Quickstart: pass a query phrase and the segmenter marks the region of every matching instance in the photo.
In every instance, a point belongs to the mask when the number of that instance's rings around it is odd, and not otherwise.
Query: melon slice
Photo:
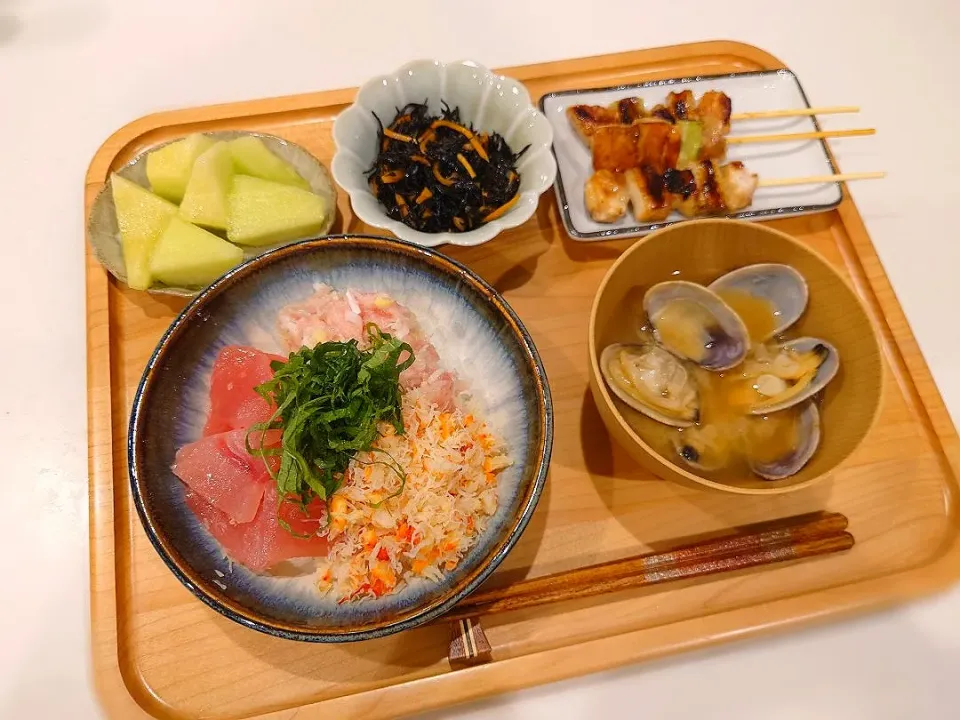
[[[200,133],[196,133],[156,150],[148,153],[146,161],[146,172],[152,191],[173,202],[178,203],[182,200],[194,163],[199,156],[214,144],[214,140]]]
[[[111,177],[111,190],[121,237],[121,243],[128,287],[139,290],[146,290],[152,283],[149,259],[157,240],[171,218],[178,214],[176,206],[135,183],[113,173]]]
[[[300,239],[319,233],[323,227],[330,211],[324,199],[308,191],[292,186],[243,175],[236,175],[228,199],[228,219],[227,236],[230,241],[243,245],[260,246]]]
[[[253,136],[244,136],[229,142],[230,150],[237,173],[299,187],[306,190],[310,189],[309,183],[289,164],[269,150],[260,138]]]
[[[212,234],[177,217],[173,217],[157,241],[150,260],[150,271],[154,278],[170,286],[189,287],[204,287],[243,260],[243,253],[241,249]]]
[[[180,207],[180,217],[190,222],[214,229],[227,229],[227,197],[233,177],[233,160],[227,142],[218,142],[199,156],[193,166]]]

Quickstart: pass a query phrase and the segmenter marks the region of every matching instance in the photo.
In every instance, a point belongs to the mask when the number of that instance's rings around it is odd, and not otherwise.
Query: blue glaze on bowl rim
[[[546,480],[553,439],[553,407],[545,371],[533,341],[517,315],[495,289],[465,266],[431,249],[397,240],[371,235],[336,235],[306,240],[270,251],[231,270],[195,297],[172,323],[158,343],[145,369],[134,398],[128,432],[128,463],[132,496],[146,534],[164,562],[181,583],[208,606],[241,625],[282,638],[311,642],[341,642],[371,639],[419,626],[444,614],[486,580],[512,549],[532,517]],[[489,552],[457,581],[437,593],[437,597],[422,607],[411,607],[360,626],[306,627],[268,617],[229,597],[187,563],[156,522],[144,496],[138,452],[141,437],[148,434],[141,426],[159,364],[184,330],[214,298],[256,276],[259,270],[275,262],[283,262],[302,253],[323,253],[325,248],[344,250],[357,249],[390,251],[383,258],[404,255],[407,263],[471,286],[491,312],[506,323],[524,361],[537,415],[532,421],[530,432],[540,434],[534,457],[526,474],[527,480],[518,484],[517,510],[491,542]]]

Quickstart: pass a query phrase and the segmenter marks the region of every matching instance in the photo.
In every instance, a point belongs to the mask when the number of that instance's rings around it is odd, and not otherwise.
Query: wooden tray
[[[125,435],[131,398],[150,351],[183,302],[129,291],[115,284],[87,253],[88,355],[92,613],[96,682],[103,703],[113,717],[323,718],[399,716],[757,633],[900,601],[942,588],[960,575],[955,502],[960,442],[852,200],[846,195],[837,211],[774,223],[822,252],[851,279],[881,331],[889,370],[880,420],[862,447],[831,481],[800,494],[759,499],[686,490],[645,474],[608,438],[587,388],[586,324],[593,295],[607,267],[631,241],[585,244],[570,241],[562,230],[553,193],[547,193],[532,221],[478,248],[445,248],[498,287],[524,320],[542,354],[553,392],[557,424],[551,473],[538,510],[524,536],[491,581],[498,585],[675,544],[677,539],[748,523],[823,509],[845,513],[858,543],[850,553],[821,560],[644,592],[636,591],[494,616],[483,620],[495,659],[489,664],[454,672],[447,663],[448,627],[436,625],[365,643],[329,647],[284,641],[242,628],[208,609],[176,581],[147,541],[131,503],[125,466]],[[352,89],[151,115],[122,128],[103,145],[90,165],[85,187],[87,208],[111,171],[154,143],[197,130],[248,129],[274,133],[299,143],[328,163],[332,156],[331,121],[355,96]],[[677,77],[783,67],[779,61],[754,47],[728,42],[714,42],[507,69],[506,73],[525,82],[535,100],[550,91]],[[341,196],[337,229],[352,232],[368,229],[352,217],[346,196]]]

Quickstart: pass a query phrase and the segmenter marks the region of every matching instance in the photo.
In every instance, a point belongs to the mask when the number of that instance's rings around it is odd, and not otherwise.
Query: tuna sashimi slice
[[[220,352],[214,364],[211,380],[210,393],[211,410],[203,435],[212,435],[243,428],[248,428],[257,423],[268,420],[273,412],[269,403],[253,391],[255,387],[272,378],[274,373],[270,365],[273,360],[285,361],[286,357],[262,352],[256,349],[242,346],[226,346]]]
[[[232,524],[226,514],[212,505],[197,493],[188,492],[187,504],[208,530],[221,545],[226,555],[236,562],[255,572],[264,572],[288,560],[324,556],[328,548],[327,539],[314,534],[319,529],[324,505],[318,498],[311,504],[306,515],[296,503],[284,502],[278,508],[276,487],[271,482],[265,490],[263,500],[253,522],[240,525]],[[294,536],[278,523],[278,511],[294,532],[304,535],[313,535],[308,539]]]
[[[294,559],[321,556],[326,554],[328,547],[326,538],[315,535],[321,526],[321,514],[325,504],[317,498],[309,505],[305,514],[298,504],[287,501],[278,504],[276,486],[272,483],[265,493],[260,512],[250,525],[244,538],[244,565],[256,571],[268,570],[285,561]],[[279,518],[287,524],[289,530],[280,525]]]
[[[177,452],[173,468],[174,473],[195,492],[222,512],[234,523],[250,523],[255,517],[263,499],[265,487],[273,481],[262,459],[251,455],[246,451],[245,442],[247,431],[243,429],[206,437],[182,447]],[[269,431],[265,439],[268,446],[279,442],[280,431]],[[260,433],[253,433],[250,438],[252,447],[259,446]]]

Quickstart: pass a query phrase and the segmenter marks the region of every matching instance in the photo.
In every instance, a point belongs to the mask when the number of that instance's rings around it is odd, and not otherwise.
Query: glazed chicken
[[[681,151],[682,135],[677,126],[661,122],[643,124],[606,126],[597,128],[593,138],[593,166],[595,170],[609,170],[620,172],[643,165],[648,165],[662,172],[677,165]]]
[[[706,159],[687,169],[669,169],[662,173],[650,166],[640,166],[618,173],[608,170],[597,171],[587,182],[585,188],[585,203],[588,211],[597,222],[614,222],[626,214],[628,202],[638,223],[664,222],[674,209],[688,217],[730,214],[750,206],[759,179],[738,161],[722,165]]]
[[[599,170],[592,175],[585,184],[584,200],[588,212],[595,221],[608,223],[615,222],[624,216],[628,208],[629,198],[623,174],[614,172],[610,170]]]
[[[589,105],[574,105],[567,108],[566,113],[573,127],[588,146],[592,145],[593,136],[598,128],[613,125],[631,125],[646,116],[643,101],[638,98],[625,98],[606,107]]]
[[[759,179],[739,162],[718,164],[726,153],[726,137],[729,132],[732,106],[729,96],[719,91],[706,91],[699,99],[689,90],[668,93],[664,103],[648,111],[640,98],[625,98],[608,106],[576,105],[567,108],[567,115],[575,130],[591,150],[594,173],[584,186],[585,207],[595,221],[607,223],[623,218],[630,207],[637,221],[646,223],[663,221],[675,210],[688,217],[728,214],[750,206]]]
[[[697,145],[690,160],[721,159],[726,151],[725,136],[730,132],[730,118],[732,106],[729,96],[717,91],[709,91],[703,94],[698,103],[691,91],[685,90],[678,93],[670,92],[664,105],[658,105],[647,113],[640,98],[625,98],[606,107],[591,105],[574,105],[567,108],[567,116],[575,130],[584,142],[596,152],[596,139],[602,128],[631,126],[639,132],[662,124],[675,125],[683,129],[682,138],[689,137],[690,145]],[[595,168],[609,167],[608,162],[597,166],[595,158]]]

